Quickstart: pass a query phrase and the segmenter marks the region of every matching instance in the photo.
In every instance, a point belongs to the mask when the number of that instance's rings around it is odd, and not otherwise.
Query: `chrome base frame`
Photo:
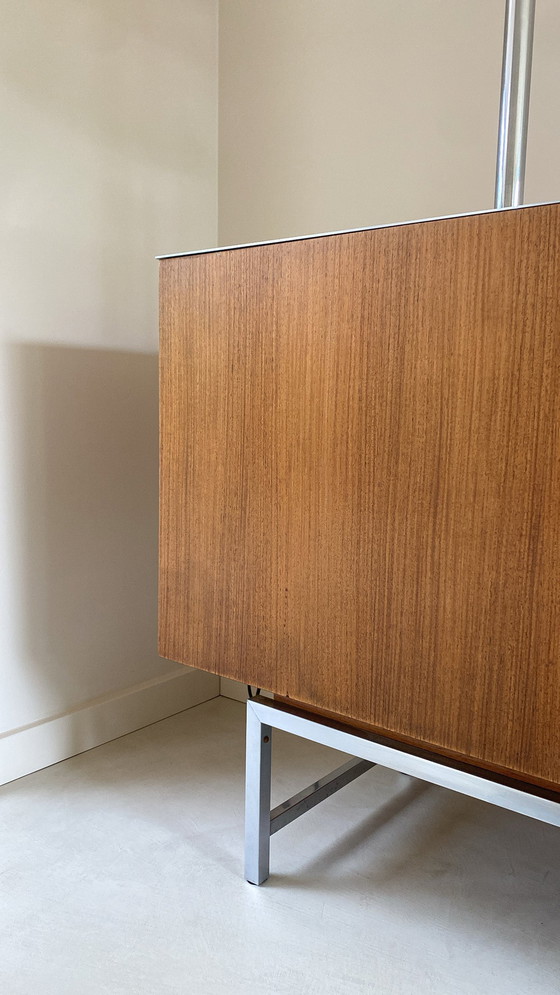
[[[247,700],[245,851],[245,878],[252,884],[261,885],[269,875],[270,836],[377,764],[542,821],[560,827],[560,803],[544,789],[527,787],[489,773],[473,773],[463,765],[427,757],[420,752],[410,752],[410,748],[349,729],[316,716],[309,716],[268,699],[258,697]],[[352,755],[356,757],[270,811],[271,783],[272,729],[281,730]]]

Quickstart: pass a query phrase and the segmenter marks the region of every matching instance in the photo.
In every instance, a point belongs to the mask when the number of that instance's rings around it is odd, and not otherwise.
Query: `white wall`
[[[186,670],[158,658],[156,644],[157,461],[157,252],[216,244],[217,178],[217,4],[212,0],[48,0],[3,4],[0,40],[0,100],[3,139],[0,148],[1,269],[0,276],[0,760],[9,751],[5,778],[25,771],[14,760],[16,736],[55,721],[69,736],[68,714],[76,740],[63,745],[67,753],[95,742],[95,728],[82,736],[76,716],[86,702],[87,723],[103,723],[98,709],[128,689],[152,691],[164,679]],[[184,702],[178,687],[158,692],[156,709],[122,706],[136,724]],[[58,758],[39,736],[34,751],[45,749],[45,762]],[[101,738],[124,731],[117,722],[98,734]]]
[[[491,208],[493,199],[505,0],[282,0],[282,4],[252,0],[220,0],[220,242],[224,244],[362,226]],[[538,0],[526,200],[533,201],[560,198],[560,117],[557,106],[560,89],[560,5],[557,0]]]

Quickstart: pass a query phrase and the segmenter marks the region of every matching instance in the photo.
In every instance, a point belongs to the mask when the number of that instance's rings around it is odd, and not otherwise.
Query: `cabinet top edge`
[[[189,256],[194,256],[213,253],[307,240],[370,231],[402,227],[426,223],[489,215],[547,206],[558,206],[560,201],[546,201],[498,209],[494,208],[482,211],[475,211],[429,218],[416,219],[340,230],[316,233],[231,245],[227,245],[158,255],[156,259],[160,260]]]

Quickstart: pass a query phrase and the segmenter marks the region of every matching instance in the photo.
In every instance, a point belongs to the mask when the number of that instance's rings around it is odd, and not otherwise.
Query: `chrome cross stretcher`
[[[245,847],[245,876],[248,882],[259,885],[269,878],[270,846],[271,836],[374,766],[379,765],[560,827],[560,797],[553,792],[483,771],[474,772],[468,765],[434,756],[390,740],[364,733],[318,716],[312,716],[279,702],[257,695],[247,701]],[[281,730],[352,755],[352,759],[271,810],[271,770],[273,729]]]

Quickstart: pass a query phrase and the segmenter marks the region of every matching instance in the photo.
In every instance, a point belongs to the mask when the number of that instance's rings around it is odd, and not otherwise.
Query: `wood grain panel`
[[[386,732],[545,783],[560,785],[559,448],[559,205],[544,206],[164,260],[161,269],[161,461],[160,650],[163,656],[259,686]]]

